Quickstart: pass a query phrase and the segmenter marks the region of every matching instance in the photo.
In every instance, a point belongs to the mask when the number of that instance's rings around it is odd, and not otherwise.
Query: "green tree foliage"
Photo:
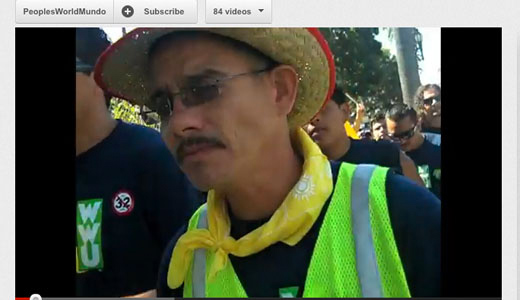
[[[155,129],[159,131],[160,129],[160,122],[153,122],[153,124],[145,122],[142,117],[149,119],[150,121],[150,114],[144,114],[146,115],[141,114],[141,107],[130,103],[122,99],[116,98],[115,97],[111,99],[110,108],[111,113],[113,118],[122,120],[128,123],[132,123],[141,125]],[[125,36],[127,32],[125,27],[122,27],[122,36]],[[160,119],[157,116],[156,119]]]
[[[365,104],[366,113],[369,118],[376,113],[386,111],[393,103],[402,102],[402,94],[399,81],[399,77],[396,60],[387,50],[381,48],[381,43],[374,38],[379,32],[378,28],[322,28],[321,31],[329,43],[335,58],[337,85],[343,88],[348,94],[361,101]]]
[[[140,106],[134,105],[122,99],[112,98],[110,106],[110,110],[112,115],[115,119],[120,119],[128,123],[132,123],[141,125],[155,129],[159,131],[160,125],[159,123],[155,124],[146,124],[140,114],[141,110]]]

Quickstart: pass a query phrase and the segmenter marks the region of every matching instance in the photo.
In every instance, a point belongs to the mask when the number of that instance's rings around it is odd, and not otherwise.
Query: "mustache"
[[[218,139],[214,137],[198,136],[194,136],[183,138],[177,137],[174,139],[179,141],[174,148],[174,152],[176,155],[177,160],[180,165],[183,161],[186,155],[186,149],[187,147],[196,145],[203,144],[220,148],[226,148],[223,142]]]

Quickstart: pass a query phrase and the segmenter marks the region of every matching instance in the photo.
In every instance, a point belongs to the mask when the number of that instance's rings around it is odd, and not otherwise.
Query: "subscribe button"
[[[271,0],[250,0],[246,1],[238,0],[206,0],[206,23],[246,23],[251,24],[272,23]]]
[[[124,24],[131,23],[142,24],[165,23],[197,23],[197,0],[155,0],[151,1],[135,0],[114,0],[114,22]]]

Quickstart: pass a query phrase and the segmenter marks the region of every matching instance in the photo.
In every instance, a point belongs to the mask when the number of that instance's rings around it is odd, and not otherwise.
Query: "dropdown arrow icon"
[[[264,9],[259,9],[260,12],[263,12]]]

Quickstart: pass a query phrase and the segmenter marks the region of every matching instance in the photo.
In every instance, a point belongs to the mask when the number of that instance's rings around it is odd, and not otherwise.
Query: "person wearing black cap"
[[[398,146],[388,141],[356,140],[349,137],[345,131],[343,125],[349,116],[350,112],[345,94],[341,88],[336,87],[330,101],[322,109],[305,127],[306,130],[311,137],[320,147],[322,151],[329,159],[356,164],[374,164],[392,168],[399,173],[403,174],[423,187],[423,183],[417,172],[414,162],[405,154],[401,151]]]
[[[129,124],[113,119],[107,107],[110,99],[94,81],[93,67],[100,54],[111,44],[103,30],[96,28],[77,28],[76,33],[76,221],[76,296],[89,297],[153,296],[161,254],[169,239],[187,220],[194,208],[193,189],[178,168],[158,132],[142,126]]]

